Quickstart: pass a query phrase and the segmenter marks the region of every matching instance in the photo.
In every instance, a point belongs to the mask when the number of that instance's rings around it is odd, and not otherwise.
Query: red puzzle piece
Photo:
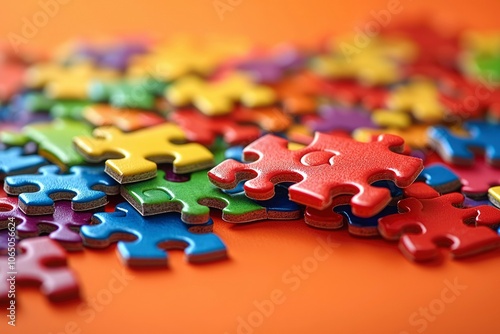
[[[366,143],[358,142],[353,139],[316,133],[313,142],[306,147],[295,151],[288,150],[286,140],[272,135],[262,137],[244,149],[244,160],[253,162],[246,164],[233,160],[227,160],[210,170],[208,175],[213,184],[221,188],[228,189],[234,188],[240,180],[248,180],[244,186],[247,196],[259,200],[272,198],[274,194],[274,184],[282,182],[295,182],[289,189],[290,200],[319,209],[324,209],[330,205],[333,197],[346,194],[354,195],[351,201],[354,214],[361,217],[369,217],[381,211],[392,200],[388,189],[374,187],[370,184],[379,180],[392,180],[399,187],[409,186],[416,178],[423,168],[421,159],[397,154],[403,149],[404,143],[400,137],[385,134],[379,136],[376,142]]]
[[[58,244],[47,237],[40,237],[23,240],[19,242],[19,247],[24,253],[17,255],[14,263],[8,261],[8,258],[2,257],[0,264],[0,303],[10,303],[8,295],[10,287],[11,278],[15,277],[16,292],[19,284],[34,284],[39,285],[41,290],[50,300],[55,302],[78,298],[79,296],[79,287],[78,282],[74,273],[67,265],[66,253]]]
[[[323,93],[328,96],[333,98],[345,104],[352,105],[360,104],[368,110],[372,110],[385,107],[389,91],[386,88],[373,86],[364,86],[356,81],[343,80],[341,81],[323,81]]]
[[[182,128],[189,140],[208,146],[214,143],[217,136],[222,136],[225,142],[232,145],[247,144],[260,137],[260,130],[257,126],[249,125],[242,125],[237,122],[231,114],[222,116],[207,116],[196,110],[184,109],[186,110],[178,110],[170,114],[170,119]]]
[[[399,246],[404,255],[413,260],[420,261],[433,260],[439,256],[439,247],[449,247],[452,255],[457,258],[471,255],[492,249],[500,246],[500,238],[496,232],[485,226],[494,226],[500,224],[500,210],[493,207],[484,205],[465,209],[460,208],[464,200],[464,196],[459,193],[452,193],[441,196],[430,198],[407,198],[398,202],[398,208],[401,213],[384,217],[379,220],[379,231],[384,238],[391,240],[400,240]],[[468,222],[471,226],[466,226]]]

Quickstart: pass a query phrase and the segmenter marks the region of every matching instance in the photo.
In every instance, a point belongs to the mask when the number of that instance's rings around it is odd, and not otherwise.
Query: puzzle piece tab
[[[48,297],[51,302],[60,302],[79,298],[79,285],[75,274],[67,265],[67,260],[65,252],[58,244],[47,237],[39,237],[20,241],[17,247],[23,251],[16,258],[15,264],[9,263],[6,258],[2,259],[0,266],[0,303],[4,304],[9,302],[8,294],[10,278],[16,271],[15,278],[16,286],[38,284],[40,287],[41,292]]]
[[[92,209],[103,206],[108,203],[106,194],[111,195],[119,193],[119,185],[110,177],[104,172],[102,167],[95,167],[75,166],[70,168],[69,173],[65,174],[60,174],[60,169],[56,166],[51,165],[41,167],[38,174],[31,174],[10,176],[5,179],[4,189],[7,194],[14,195],[19,195],[19,208],[25,213],[29,215],[41,215],[52,214],[54,211],[54,201],[61,200],[72,200],[72,209],[76,211],[83,211]]]
[[[56,202],[53,215],[29,216],[25,215],[18,207],[18,199],[11,197],[0,198],[0,228],[6,227],[10,217],[15,219],[17,235],[21,238],[27,238],[39,236],[41,234],[48,234],[51,239],[56,241],[68,251],[75,251],[83,249],[82,240],[78,232],[81,226],[89,224],[93,213],[91,212],[76,212],[71,209],[70,203],[66,202]]]
[[[117,205],[115,211],[110,213],[98,213],[94,215],[93,220],[97,225],[86,226],[82,227],[81,232],[85,245],[90,247],[101,248],[107,247],[112,242],[118,241],[118,251],[123,262],[130,266],[167,266],[168,254],[162,249],[176,249],[183,248],[188,262],[197,263],[217,260],[226,258],[226,247],[216,234],[208,233],[200,234],[196,232],[211,232],[213,223],[210,219],[205,225],[188,225],[184,224],[177,213],[170,213],[144,217],[139,214],[131,205],[125,202]]]
[[[372,187],[371,183],[380,180],[392,180],[400,187],[406,187],[414,181],[423,168],[421,160],[396,153],[401,151],[404,143],[401,138],[389,135],[381,135],[375,143],[361,143],[348,138],[316,133],[313,142],[307,147],[292,151],[287,148],[288,142],[281,138],[270,135],[262,137],[244,149],[244,159],[251,162],[246,164],[231,160],[227,160],[210,170],[208,175],[212,183],[224,189],[234,188],[241,180],[247,180],[244,186],[245,192],[250,198],[262,200],[272,198],[274,194],[274,184],[282,182],[295,182],[289,189],[290,200],[319,209],[326,208],[335,196],[346,194],[354,195],[351,201],[354,213],[362,217],[369,217],[381,211],[389,202],[391,198],[388,189]]]
[[[82,153],[86,159],[92,162],[98,162],[106,160],[105,171],[120,183],[130,183],[150,179],[156,177],[157,167],[156,163],[173,162],[174,172],[179,173],[186,173],[208,168],[214,164],[213,155],[208,149],[196,143],[180,144],[175,144],[171,141],[185,141],[185,135],[175,124],[163,124],[129,133],[124,133],[114,127],[101,127],[94,130],[95,138],[87,137],[77,137],[73,139],[78,151]]]
[[[83,111],[83,118],[89,122],[96,126],[107,126],[112,125],[117,127],[124,132],[133,131],[161,124],[166,122],[165,119],[156,113],[137,109],[120,109],[104,104],[99,104],[86,107]]]
[[[500,224],[500,210],[490,206],[481,206],[464,209],[460,208],[465,198],[459,193],[452,193],[441,196],[427,199],[406,198],[398,203],[400,213],[384,217],[379,220],[379,230],[383,237],[392,240],[400,240],[400,248],[404,255],[413,260],[420,261],[434,260],[439,254],[439,247],[448,247],[455,258],[464,257],[492,249],[500,246],[500,237],[490,227]]]

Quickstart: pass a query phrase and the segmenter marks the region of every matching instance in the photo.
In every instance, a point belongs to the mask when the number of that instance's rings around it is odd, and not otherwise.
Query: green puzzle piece
[[[92,104],[92,103],[88,101],[78,100],[56,100],[50,110],[50,115],[55,118],[70,118],[76,120],[83,120],[83,110],[88,106]]]
[[[20,146],[32,141],[38,144],[38,153],[45,158],[65,170],[69,167],[77,165],[85,164],[83,157],[74,149],[72,140],[76,136],[90,136],[92,128],[85,123],[67,119],[56,119],[50,122],[38,123],[24,126],[21,133],[3,132],[1,135],[1,141],[7,145]]]
[[[229,195],[212,185],[207,176],[207,170],[191,173],[190,181],[178,182],[166,180],[164,171],[158,171],[156,178],[145,181],[122,186],[121,194],[143,215],[150,215],[174,211],[181,212],[181,218],[184,222],[194,224],[206,223],[209,219],[209,207],[222,210],[222,218],[229,222],[239,223],[267,219],[266,209],[252,201],[243,194]]]
[[[498,82],[500,79],[500,55],[494,55],[490,56],[477,56],[474,60],[475,70],[477,74],[485,78],[494,82]]]

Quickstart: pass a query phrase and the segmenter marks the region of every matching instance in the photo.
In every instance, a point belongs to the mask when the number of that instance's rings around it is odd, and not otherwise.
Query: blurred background
[[[398,13],[392,15],[391,20],[400,21],[417,15],[431,17],[445,27],[456,25],[483,30],[499,28],[498,11],[500,4],[499,0],[467,1],[429,0],[369,0],[359,1],[319,0],[280,0],[276,1],[254,0],[158,0],[109,2],[93,0],[26,0],[24,1],[4,1],[0,29],[0,39],[8,39],[10,34],[21,34],[27,20],[38,25],[28,39],[28,44],[32,46],[52,46],[76,36],[91,37],[127,33],[145,33],[162,37],[175,33],[214,33],[246,36],[259,43],[272,43],[280,41],[290,41],[310,42],[332,32],[350,32],[363,25],[368,20],[373,19],[373,14],[393,6]],[[40,10],[47,12],[51,17],[46,21]]]

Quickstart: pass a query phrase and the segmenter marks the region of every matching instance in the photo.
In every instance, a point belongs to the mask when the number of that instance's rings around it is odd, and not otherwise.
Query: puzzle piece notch
[[[196,143],[180,144],[174,144],[173,141],[185,141],[185,135],[178,126],[167,123],[125,134],[115,127],[101,127],[94,130],[95,138],[87,137],[77,137],[73,139],[77,149],[89,162],[98,162],[106,160],[105,171],[116,180],[121,183],[130,183],[150,179],[156,177],[157,167],[156,163],[173,162],[174,172],[182,174],[204,169],[213,166],[214,162],[212,153],[204,147]],[[155,145],[144,145],[144,143],[155,143]]]
[[[290,200],[319,209],[326,209],[335,196],[346,194],[354,195],[351,201],[354,213],[362,217],[368,217],[377,213],[390,202],[389,190],[373,187],[369,184],[379,180],[390,180],[395,182],[398,187],[405,187],[412,183],[423,168],[421,160],[397,154],[404,146],[401,138],[389,135],[379,136],[377,141],[372,143],[360,143],[348,138],[316,133],[313,142],[305,148],[293,151],[287,149],[288,144],[286,140],[270,135],[262,137],[244,149],[244,160],[253,162],[245,164],[232,160],[227,160],[210,170],[208,175],[212,183],[221,188],[226,189],[234,188],[240,181],[246,180],[244,187],[246,195],[254,199],[268,199],[274,196],[274,184],[282,182],[295,182],[289,189]],[[355,171],[351,166],[358,166]]]
[[[416,261],[427,261],[435,259],[439,256],[439,247],[448,247],[452,255],[456,258],[468,256],[499,247],[500,243],[500,237],[487,226],[493,227],[500,223],[500,210],[490,206],[481,206],[464,209],[460,208],[465,198],[459,193],[452,193],[441,196],[427,199],[407,198],[398,202],[398,208],[401,213],[384,217],[379,220],[379,230],[383,237],[390,240],[400,240],[400,248],[406,257]],[[465,224],[474,225],[474,227],[469,226]]]
[[[112,178],[105,174],[102,167],[95,167],[75,166],[70,168],[69,173],[65,174],[60,174],[60,170],[57,166],[51,165],[41,167],[38,171],[40,174],[31,174],[10,176],[5,179],[4,188],[5,192],[11,195],[19,195],[19,207],[25,214],[32,215],[45,215],[54,213],[54,201],[61,200],[72,200],[71,206],[73,210],[78,211],[90,210],[104,205],[108,203],[106,194],[111,195],[119,193],[119,186]]]
[[[104,248],[113,242],[118,241],[118,251],[123,262],[130,266],[167,266],[168,255],[163,249],[184,249],[187,261],[193,263],[212,261],[223,259],[227,257],[226,247],[219,237],[211,233],[200,234],[195,232],[211,232],[213,224],[212,220],[202,225],[190,225],[184,224],[177,213],[169,213],[143,217],[129,204],[125,202],[117,205],[115,211],[110,213],[98,213],[94,215],[93,220],[96,225],[84,226],[80,231],[86,246],[98,248]]]
[[[22,148],[17,147],[13,147],[2,151],[0,151],[0,180],[3,180],[5,176],[34,172],[40,167],[48,163],[42,156],[36,155],[25,155]]]
[[[79,286],[78,281],[74,273],[67,265],[66,253],[58,244],[47,237],[41,237],[19,241],[18,248],[22,250],[21,254],[17,255],[14,267],[5,260],[0,263],[0,303],[8,303],[9,279],[13,273],[11,272],[16,272],[16,285],[32,284],[34,283],[40,286],[41,292],[48,297],[51,302],[60,302],[79,298]]]
[[[47,233],[52,240],[56,241],[68,251],[78,251],[83,249],[82,240],[78,233],[79,228],[84,225],[89,224],[93,213],[89,212],[76,212],[71,209],[71,205],[67,202],[59,202],[55,204],[54,215],[32,216],[28,216],[23,213],[18,206],[18,202],[16,198],[8,197],[6,198],[0,198],[0,228],[5,228],[10,219],[15,218],[16,228],[17,235],[21,238],[26,238],[35,237]]]
[[[465,137],[453,134],[449,129],[441,126],[430,128],[428,134],[431,139],[431,144],[439,153],[444,160],[450,163],[461,165],[472,165],[474,162],[475,153],[480,152],[485,154],[486,159],[489,164],[496,167],[500,167],[500,145],[497,139],[500,129],[500,125],[483,121],[469,121],[464,124],[464,129],[468,132],[469,136]]]

